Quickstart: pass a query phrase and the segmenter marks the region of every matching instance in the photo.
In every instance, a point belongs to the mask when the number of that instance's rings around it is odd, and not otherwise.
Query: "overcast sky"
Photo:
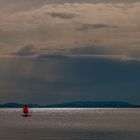
[[[102,101],[118,100],[138,104],[140,104],[140,22],[140,4],[139,0],[23,0],[0,0],[0,103],[14,102],[23,103],[33,103],[46,104],[73,101],[85,100]]]

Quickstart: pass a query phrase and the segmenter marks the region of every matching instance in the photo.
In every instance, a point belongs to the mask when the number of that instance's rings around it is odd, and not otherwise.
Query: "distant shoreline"
[[[57,104],[45,105],[32,104],[28,104],[29,108],[140,108],[140,105],[136,105],[125,102],[119,101],[73,101],[75,102],[70,102]],[[22,108],[23,106],[23,104],[15,103],[7,103],[5,104],[0,104],[0,108]]]

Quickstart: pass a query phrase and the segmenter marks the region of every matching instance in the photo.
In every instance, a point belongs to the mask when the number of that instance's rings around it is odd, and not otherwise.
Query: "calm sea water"
[[[0,109],[0,140],[140,140],[140,109],[32,109],[32,117],[22,117],[21,114],[22,114],[21,109]]]

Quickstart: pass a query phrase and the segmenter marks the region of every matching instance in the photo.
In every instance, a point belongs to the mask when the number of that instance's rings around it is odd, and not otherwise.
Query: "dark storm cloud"
[[[67,101],[78,100],[123,100],[136,103],[140,101],[139,91],[140,75],[140,61],[124,61],[107,59],[103,58],[75,56],[54,55],[42,56],[44,57],[39,57],[28,60],[24,60],[18,59],[15,61],[5,62],[3,66],[1,70],[0,79],[5,79],[0,82],[2,83],[0,86],[1,91],[6,92],[6,95],[1,92],[0,96],[4,98],[7,95],[12,98],[17,101],[20,100],[18,93],[20,90],[20,94],[26,95],[26,100],[24,95],[22,99],[23,102],[28,100],[30,102],[47,103],[51,103]],[[4,63],[1,61],[0,66]],[[10,101],[8,98],[6,102]],[[10,92],[7,90],[10,89]]]
[[[76,17],[78,15],[71,13],[59,13],[53,12],[51,13],[46,13],[49,15],[53,17],[56,17],[64,19],[71,19]]]
[[[0,102],[20,102],[41,103],[45,104],[68,101],[79,100],[122,100],[136,103],[140,103],[140,97],[139,93],[140,89],[140,78],[139,43],[139,3],[132,4],[139,1],[132,0],[67,0],[5,0],[0,2],[0,43],[1,47],[0,56]],[[127,57],[127,59],[123,59],[123,55]],[[138,59],[134,61],[133,57]],[[80,26],[75,29],[79,24]]]
[[[113,56],[119,59],[123,59],[123,57],[131,59],[137,58],[137,59],[139,58],[134,55],[136,54],[130,55],[126,52],[123,51],[123,48],[122,50],[118,50],[113,48],[113,50],[111,47],[107,47],[96,45],[92,44],[94,45],[89,45],[88,47],[88,45],[85,47],[81,47],[75,48],[77,47],[69,49],[69,53],[73,55],[83,55],[97,57],[95,56],[102,57],[107,57],[111,59],[113,58]]]
[[[59,80],[57,81],[53,81],[52,83],[48,83],[50,88],[50,92],[55,94],[56,96],[61,93],[61,97],[62,96],[64,100],[77,100],[86,100],[84,99],[91,100],[126,100],[132,102],[138,102],[140,98],[138,93],[139,91],[139,84],[140,80],[139,78],[140,62],[138,61],[125,61],[113,60],[101,58],[79,57],[77,58],[73,57],[69,57],[63,56],[63,60],[59,55],[58,57],[53,57],[52,62],[56,59],[59,66],[59,70],[57,71],[58,75],[57,75]],[[47,60],[46,57],[45,60]],[[57,99],[54,100],[57,101]],[[54,88],[51,87],[56,87]]]
[[[15,53],[15,55],[22,56],[30,56],[35,54],[34,49],[34,48],[33,44],[29,44],[25,46],[19,50],[17,51],[19,52]]]
[[[82,25],[78,27],[77,26],[77,30],[83,31],[86,30],[91,30],[103,28],[117,28],[117,26],[110,25],[106,24],[84,24]]]
[[[73,48],[68,51],[72,54],[79,55],[77,54],[84,55],[99,55],[103,54],[101,55],[107,54],[105,55],[113,54],[113,52],[104,47],[96,45],[93,45],[85,47]]]
[[[39,55],[34,59],[38,61],[39,60],[45,60],[52,59],[61,60],[68,59],[70,57],[65,55],[64,55],[57,53],[59,54],[54,53],[56,54],[41,54]]]
[[[96,57],[96,56],[101,57],[107,57],[111,59],[114,57],[114,58],[122,60],[129,60],[127,59],[131,60],[133,59],[140,60],[139,58],[140,54],[139,51],[131,51],[131,47],[129,51],[129,47],[127,50],[127,52],[124,48],[126,47],[123,47],[123,46],[119,48],[118,46],[118,48],[114,47],[110,47],[99,45],[94,44],[92,45],[85,45],[85,47],[77,47],[69,49],[69,51],[67,51],[71,54],[76,55],[84,55]]]

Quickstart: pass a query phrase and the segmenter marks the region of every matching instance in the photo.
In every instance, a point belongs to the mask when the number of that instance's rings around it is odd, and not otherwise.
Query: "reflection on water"
[[[32,140],[36,139],[41,140],[131,140],[140,140],[140,109],[32,109],[32,117],[22,117],[21,109],[0,109],[0,140]]]

